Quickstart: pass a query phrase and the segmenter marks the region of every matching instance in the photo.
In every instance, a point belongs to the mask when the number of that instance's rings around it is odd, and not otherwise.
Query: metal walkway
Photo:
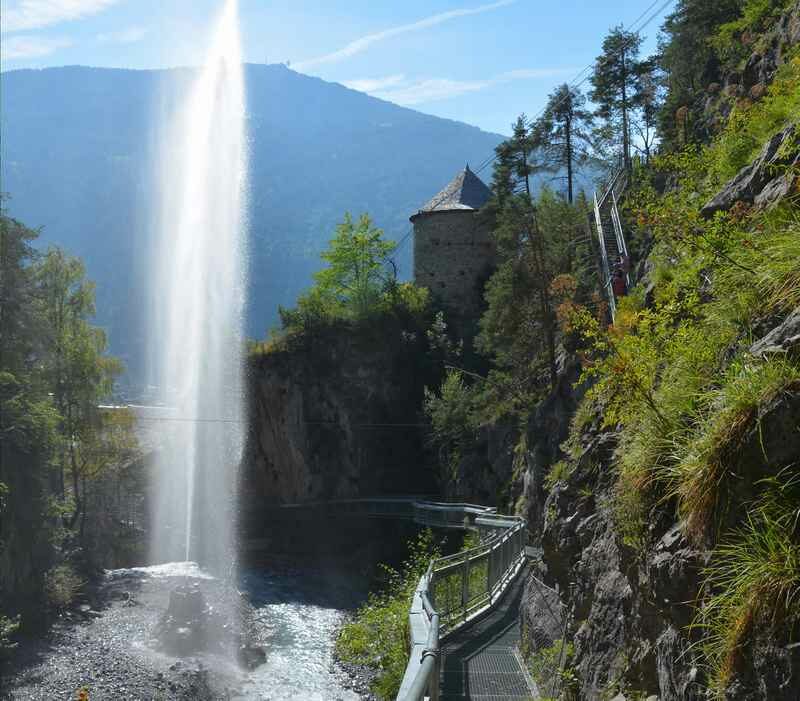
[[[608,298],[612,323],[616,316],[616,300],[612,287],[612,273],[623,259],[628,259],[629,254],[622,227],[622,222],[618,202],[628,184],[627,172],[621,165],[613,176],[604,193],[598,198],[598,192],[594,193],[594,214],[601,257],[601,266],[602,286]],[[630,278],[626,270],[625,277],[626,285],[630,286]]]
[[[468,699],[475,701],[528,701],[539,698],[535,685],[523,667],[518,650],[520,640],[519,609],[526,578],[524,569],[509,588],[497,606],[483,618],[454,632],[442,647],[442,672],[440,688],[440,701],[460,701]]]

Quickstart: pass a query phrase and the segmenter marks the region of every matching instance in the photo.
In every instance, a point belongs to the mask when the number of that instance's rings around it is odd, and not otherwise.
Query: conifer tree
[[[549,96],[543,117],[538,121],[549,169],[554,170],[564,170],[567,187],[567,198],[570,204],[574,199],[574,180],[577,171],[591,160],[593,145],[592,137],[593,117],[592,113],[584,107],[586,100],[582,92],[564,83]]]
[[[596,60],[591,81],[593,89],[589,96],[597,106],[596,115],[605,121],[611,135],[621,142],[623,163],[626,169],[631,169],[631,113],[635,106],[639,68],[638,56],[642,39],[637,33],[626,31],[619,25],[611,30],[603,42],[602,53]]]
[[[636,114],[632,121],[632,126],[638,138],[633,145],[636,150],[644,156],[645,163],[649,163],[656,137],[659,110],[661,105],[661,95],[662,91],[657,73],[657,62],[653,59],[648,59],[639,64],[637,73],[636,90],[634,97],[634,102],[637,109]]]

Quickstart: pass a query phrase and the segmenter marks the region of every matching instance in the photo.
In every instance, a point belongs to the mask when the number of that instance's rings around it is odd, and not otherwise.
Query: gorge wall
[[[249,369],[251,426],[245,462],[245,497],[256,503],[286,503],[387,494],[433,493],[437,490],[420,425],[424,386],[436,386],[440,369],[429,357],[424,330],[397,318],[389,316],[358,324],[338,322],[286,339],[268,351],[251,355]]]

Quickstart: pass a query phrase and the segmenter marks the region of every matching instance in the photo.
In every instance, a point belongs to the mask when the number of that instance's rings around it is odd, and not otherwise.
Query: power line
[[[640,15],[630,26],[631,28],[626,30],[637,35],[657,17],[665,8],[675,0],[667,0],[639,27],[634,29],[635,25],[661,0],[654,0]],[[582,75],[592,70],[594,66],[594,61],[581,70],[573,79],[570,84],[571,89],[576,89],[585,83],[591,77],[588,74],[581,78]],[[495,153],[485,161],[476,174],[487,167],[498,157]],[[547,104],[533,117],[528,120],[532,122],[544,115],[547,110]],[[567,98],[567,94],[552,106],[557,107]],[[634,42],[636,38],[631,38],[629,45]]]
[[[639,28],[634,27],[662,0],[654,0],[630,25],[628,31],[638,34],[654,20],[668,6],[676,0],[666,0]],[[594,61],[578,73],[571,81],[570,88],[576,89],[585,83],[591,77],[588,73],[594,68]],[[478,175],[497,160],[497,153],[492,153],[483,160],[473,172]],[[395,248],[395,253],[399,252],[413,233],[413,224],[398,242]],[[544,115],[547,108],[547,104],[532,118],[528,118],[529,124]],[[444,199],[444,192],[442,197],[431,205],[432,210]],[[566,95],[552,107],[557,107],[566,99]],[[630,42],[633,43],[633,37]]]

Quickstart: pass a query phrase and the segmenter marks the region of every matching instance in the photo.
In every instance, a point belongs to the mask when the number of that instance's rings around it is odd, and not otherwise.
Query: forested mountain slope
[[[468,162],[478,164],[491,154],[501,137],[461,123],[428,116],[276,65],[249,65],[246,69],[250,140],[250,270],[248,334],[259,337],[275,322],[278,304],[290,305],[319,266],[318,256],[345,211],[368,212],[389,238],[401,239],[409,229],[408,218]],[[148,71],[68,67],[42,70],[22,70],[2,73],[2,191],[8,195],[7,212],[33,227],[43,227],[41,244],[58,244],[85,261],[89,275],[97,282],[99,322],[108,328],[112,349],[125,360],[135,375],[143,362],[142,323],[145,311],[146,251],[156,199],[152,169],[160,119],[188,83],[191,70]],[[398,251],[401,276],[410,276],[411,245]]]

